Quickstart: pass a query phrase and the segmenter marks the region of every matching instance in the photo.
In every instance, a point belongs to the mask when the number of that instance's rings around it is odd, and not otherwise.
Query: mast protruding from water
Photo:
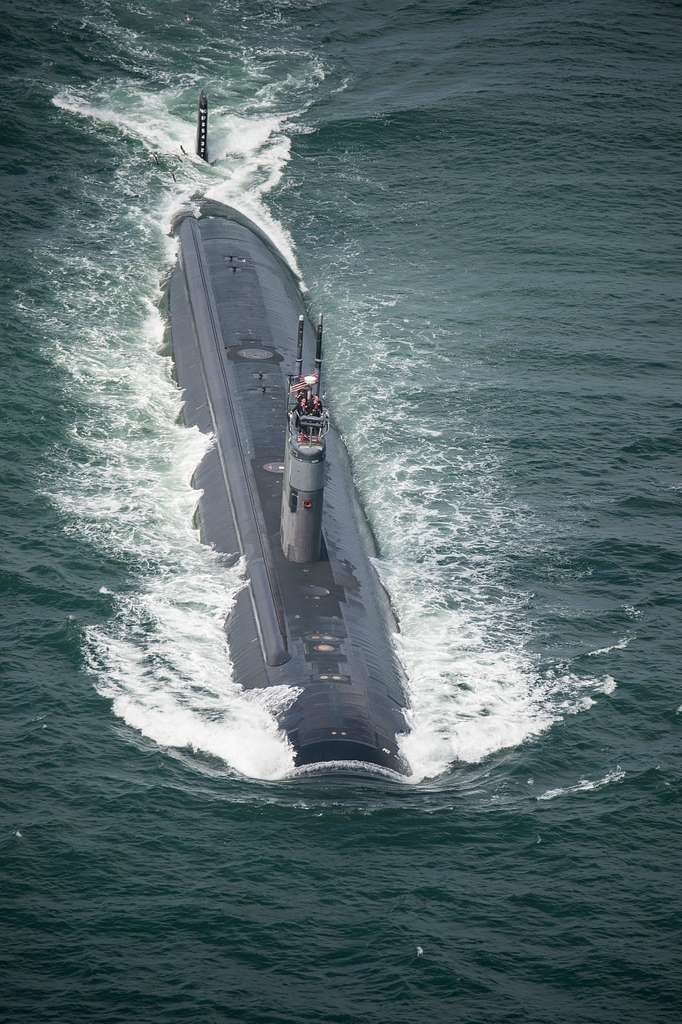
[[[196,146],[196,152],[199,157],[208,163],[207,133],[208,129],[208,103],[207,96],[203,88],[200,93],[197,119]]]
[[[321,374],[322,352],[323,322],[323,314],[320,312],[316,333],[316,348],[314,369],[317,376],[317,381],[315,391],[316,394],[321,394]]]

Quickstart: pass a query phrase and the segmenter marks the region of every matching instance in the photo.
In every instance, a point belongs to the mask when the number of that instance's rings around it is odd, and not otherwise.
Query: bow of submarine
[[[193,485],[200,491],[196,517],[202,541],[229,557],[243,559],[247,584],[239,592],[226,624],[234,680],[246,689],[278,688],[272,695],[279,708],[277,718],[294,749],[296,766],[335,762],[381,767],[404,774],[408,771],[396,737],[405,732],[406,682],[392,639],[398,627],[371,560],[374,543],[355,492],[347,450],[332,421],[326,439],[320,557],[307,563],[288,560],[281,549],[280,528],[287,434],[288,378],[296,369],[296,326],[303,315],[303,367],[312,367],[316,333],[307,316],[297,277],[259,229],[238,213],[214,203],[205,204],[198,219],[189,214],[175,223],[180,257],[168,284],[168,308],[174,371],[183,393],[183,421],[216,439],[193,474]]]

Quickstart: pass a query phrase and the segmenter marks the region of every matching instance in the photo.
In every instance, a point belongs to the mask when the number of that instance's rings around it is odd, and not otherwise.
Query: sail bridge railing
[[[329,417],[326,411],[318,415],[301,414],[295,409],[289,413],[289,432],[291,437],[299,443],[304,443],[316,445],[323,445],[323,440],[329,429]]]

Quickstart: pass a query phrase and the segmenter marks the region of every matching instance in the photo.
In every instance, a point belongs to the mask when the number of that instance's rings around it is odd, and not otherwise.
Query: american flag
[[[290,394],[295,394],[303,391],[315,384],[318,381],[319,377],[317,373],[304,376],[294,376],[290,378]]]

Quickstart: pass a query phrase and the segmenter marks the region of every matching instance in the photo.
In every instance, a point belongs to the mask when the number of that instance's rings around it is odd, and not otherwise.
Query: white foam
[[[118,140],[120,162],[112,197],[111,240],[121,242],[108,267],[89,262],[87,252],[63,253],[63,276],[73,279],[72,292],[61,282],[62,301],[81,332],[64,331],[50,353],[71,376],[84,411],[73,428],[76,461],[59,466],[52,492],[74,530],[110,556],[130,562],[138,576],[138,587],[113,595],[115,618],[86,630],[86,657],[100,693],[112,701],[113,711],[130,726],[162,746],[186,749],[218,758],[240,774],[267,779],[282,778],[293,771],[293,753],[276,720],[299,692],[292,686],[245,692],[233,682],[223,622],[243,581],[239,565],[231,571],[199,541],[191,522],[197,498],[189,479],[211,440],[177,424],[181,396],[171,381],[169,360],[160,356],[164,325],[156,307],[159,280],[174,258],[176,245],[166,234],[174,215],[201,194],[240,209],[267,233],[296,271],[295,255],[289,236],[264,207],[263,198],[280,180],[291,152],[283,114],[265,111],[263,102],[253,115],[213,106],[210,139],[216,162],[210,166],[193,156],[195,95],[184,118],[172,113],[181,96],[178,90],[150,93],[122,82],[113,89],[65,90],[53,99],[57,107]]]
[[[53,104],[64,111],[115,129],[124,137],[137,143],[150,161],[153,153],[163,161],[151,168],[167,185],[167,193],[156,212],[155,221],[167,233],[174,215],[198,193],[239,210],[263,230],[297,275],[301,277],[290,235],[264,205],[263,198],[279,184],[290,157],[291,142],[286,130],[288,115],[240,115],[220,107],[212,108],[210,116],[210,165],[194,154],[194,122],[171,113],[171,109],[178,98],[178,92],[148,93],[123,85],[112,92],[92,98],[74,89],[65,89],[52,99]],[[195,99],[187,100],[192,111]]]
[[[281,117],[246,118],[217,111],[212,117],[212,160],[215,153],[216,167],[219,172],[223,163],[232,160],[232,173],[223,176],[206,190],[206,197],[238,209],[261,228],[287,261],[299,278],[301,277],[291,237],[281,224],[271,215],[263,202],[264,196],[279,184],[291,154],[291,140],[285,132],[285,119]]]
[[[137,351],[137,373],[123,373],[111,360],[105,335],[72,353],[74,377],[88,392],[97,417],[78,426],[78,445],[88,453],[88,462],[72,468],[58,500],[78,531],[111,555],[132,559],[142,570],[137,589],[116,596],[116,619],[86,631],[86,655],[100,694],[112,700],[114,713],[161,745],[189,748],[220,758],[241,773],[262,778],[279,778],[293,768],[292,750],[277,726],[277,714],[296,693],[288,688],[246,694],[233,683],[223,622],[243,581],[240,565],[228,571],[216,555],[200,543],[191,525],[197,494],[190,486],[191,474],[211,441],[197,431],[175,425],[181,397],[168,379],[166,361],[158,357],[162,325],[156,310],[147,321],[146,340]]]
[[[626,648],[633,638],[630,636],[623,638],[615,644],[588,652],[587,656],[592,657],[610,653],[615,650],[622,650]]]
[[[617,682],[612,676],[605,676],[595,682],[594,687],[596,692],[600,692],[605,695],[612,695],[615,691],[617,687]]]
[[[316,762],[295,768],[289,775],[295,778],[341,773],[348,773],[356,775],[364,774],[402,784],[406,783],[406,777],[399,773],[374,763],[355,760],[331,760],[333,761]]]
[[[410,708],[406,715],[409,729],[400,740],[401,751],[411,767],[413,782],[439,775],[457,762],[476,763],[496,752],[532,740],[566,716],[588,710],[599,696],[613,692],[617,683],[610,677],[586,677],[561,664],[543,664],[531,650],[532,635],[526,614],[527,595],[516,592],[500,578],[506,564],[540,532],[531,511],[519,505],[505,480],[497,449],[472,435],[472,425],[457,413],[445,432],[435,417],[425,426],[406,393],[404,367],[387,374],[393,353],[418,347],[436,361],[440,350],[449,359],[450,346],[439,343],[428,323],[416,323],[400,316],[387,325],[384,312],[386,295],[360,301],[351,296],[341,308],[354,357],[344,363],[344,394],[360,394],[370,378],[385,420],[380,439],[363,407],[355,405],[345,425],[351,448],[361,449],[364,456],[353,463],[365,503],[383,551],[377,568],[398,614],[401,632],[395,640],[409,678]],[[430,366],[430,379],[439,379],[438,364]],[[451,408],[462,408],[456,397]],[[361,339],[372,336],[371,347]],[[444,380],[452,373],[444,366]]]
[[[600,779],[596,780],[580,779],[575,785],[562,788],[561,787],[548,790],[535,799],[544,801],[551,800],[564,795],[579,792],[598,790],[612,783],[616,783],[622,781],[625,777],[626,773],[616,766],[616,769],[608,773]]]
[[[121,135],[138,143],[147,151],[174,157],[182,153],[182,145],[191,159],[198,164],[200,159],[194,155],[194,125],[187,120],[172,115],[169,110],[169,95],[160,93],[149,93],[122,84],[116,89],[91,96],[69,87],[53,97],[52,102],[58,108],[81,117],[116,129]]]
[[[195,650],[204,637],[195,631],[184,650],[192,655],[183,666],[150,664],[150,653],[131,642],[116,643],[112,638],[92,630],[89,637],[96,651],[106,650],[106,676],[100,671],[99,691],[113,701],[113,711],[128,724],[162,746],[186,748],[218,758],[242,774],[263,779],[279,779],[293,768],[293,753],[277,728],[275,716],[278,711],[275,694],[269,694],[266,702],[260,703],[231,684],[229,659],[224,646],[221,651],[223,680],[216,676],[213,651],[202,658]],[[180,650],[184,637],[173,636],[174,653]],[[287,706],[292,698],[288,687],[282,703]]]
[[[400,749],[411,767],[413,781],[439,775],[454,761],[479,762],[496,750],[516,745],[546,729],[556,718],[541,698],[537,679],[529,659],[512,650],[491,650],[485,643],[475,620],[470,614],[443,609],[439,612],[417,607],[403,618],[404,632],[398,639],[399,650],[407,669],[410,683],[411,708],[407,715],[410,731],[401,738]]]

